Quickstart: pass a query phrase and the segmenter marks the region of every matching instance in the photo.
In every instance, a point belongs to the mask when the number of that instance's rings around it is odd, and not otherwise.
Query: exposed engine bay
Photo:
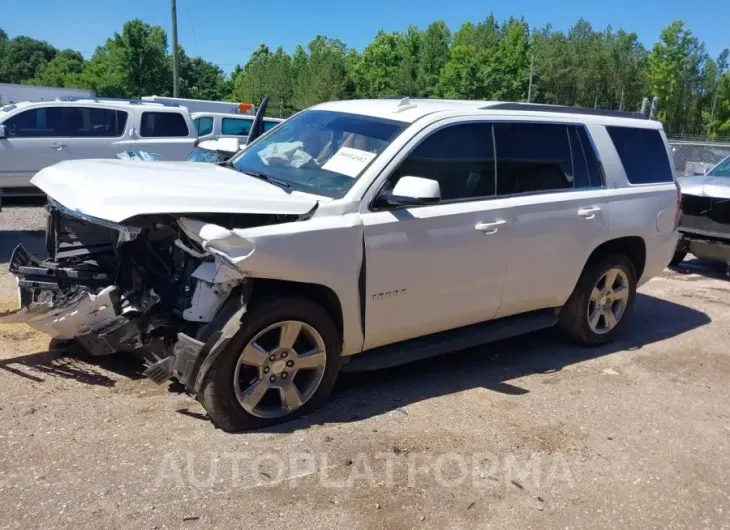
[[[195,235],[202,225],[218,231],[294,221],[299,216],[262,214],[195,214],[189,218],[182,215],[156,215],[130,219],[119,225],[96,219],[90,219],[51,202],[47,207],[48,219],[46,242],[48,258],[41,260],[31,255],[21,246],[15,248],[9,268],[18,278],[20,309],[0,317],[1,322],[21,321],[57,339],[75,339],[90,355],[104,355],[119,352],[133,353],[147,360],[149,367],[146,374],[159,384],[173,375],[175,348],[188,349],[197,356],[210,334],[203,331],[235,290],[241,296],[245,295],[247,279],[242,271],[211,249],[206,249]]]

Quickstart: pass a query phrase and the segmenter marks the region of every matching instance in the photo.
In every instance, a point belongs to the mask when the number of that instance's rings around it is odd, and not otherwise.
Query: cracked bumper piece
[[[10,270],[17,276],[20,302],[21,308],[0,314],[0,324],[15,323],[24,323],[41,332],[59,339],[71,339],[89,332],[95,327],[107,324],[117,318],[117,308],[119,304],[119,294],[116,286],[108,286],[102,289],[96,294],[91,294],[87,289],[72,285],[81,278],[83,273],[44,266],[19,244],[11,257]],[[68,283],[68,288],[62,290],[58,282]],[[103,282],[106,278],[99,277],[95,279]]]

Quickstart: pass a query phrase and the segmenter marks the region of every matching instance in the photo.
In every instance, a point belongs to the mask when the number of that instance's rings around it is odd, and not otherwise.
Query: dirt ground
[[[262,432],[232,435],[214,429],[199,405],[173,384],[158,386],[140,376],[138,364],[121,357],[85,361],[48,350],[48,339],[21,325],[0,329],[0,528],[343,528],[354,529],[423,528],[730,528],[730,284],[722,271],[689,260],[675,271],[668,270],[642,288],[628,328],[619,342],[596,350],[566,345],[555,332],[542,332],[442,358],[375,373],[343,375],[328,406],[302,420]],[[42,249],[41,216],[4,210],[0,215],[0,261],[6,261],[17,240]],[[0,276],[0,304],[6,308],[15,304],[13,279],[4,271]]]

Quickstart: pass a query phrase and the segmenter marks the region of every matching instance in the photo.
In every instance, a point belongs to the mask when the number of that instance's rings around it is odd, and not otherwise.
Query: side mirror
[[[5,125],[0,124],[0,138],[6,138],[7,136],[6,129]]]
[[[378,202],[391,206],[402,206],[425,205],[437,204],[441,199],[440,184],[435,180],[412,176],[405,176],[400,178],[393,189],[391,193],[383,193],[379,198]]]

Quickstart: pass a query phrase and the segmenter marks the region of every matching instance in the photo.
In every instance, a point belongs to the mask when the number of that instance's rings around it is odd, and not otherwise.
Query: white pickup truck
[[[402,99],[330,102],[305,110],[260,137],[223,165],[109,160],[67,161],[41,170],[32,181],[49,196],[49,258],[43,262],[17,247],[9,267],[18,276],[21,308],[0,318],[4,322],[22,321],[57,338],[75,340],[92,355],[132,352],[148,358],[147,375],[159,383],[174,377],[201,401],[215,424],[230,431],[262,427],[297,417],[324,403],[340,370],[368,370],[391,366],[556,325],[578,342],[591,347],[612,340],[627,323],[639,286],[665,269],[677,245],[678,188],[661,123],[632,114],[512,103]]]

